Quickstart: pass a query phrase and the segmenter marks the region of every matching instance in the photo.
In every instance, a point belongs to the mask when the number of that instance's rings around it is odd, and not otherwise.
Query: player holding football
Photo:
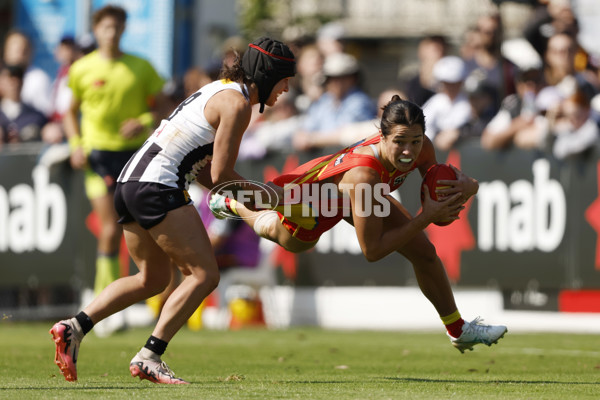
[[[115,196],[115,206],[123,228],[128,249],[139,270],[136,275],[123,277],[111,283],[95,299],[73,318],[57,322],[50,330],[56,345],[55,362],[68,382],[77,380],[76,365],[80,342],[96,323],[129,306],[162,292],[171,280],[170,266],[173,261],[182,272],[184,279],[166,300],[154,330],[143,348],[130,361],[130,374],[156,383],[177,384],[189,383],[175,375],[161,359],[169,342],[219,282],[219,271],[210,241],[196,208],[192,204],[186,188],[195,180],[209,188],[224,182],[244,180],[234,169],[242,136],[250,122],[253,105],[260,104],[260,113],[265,105],[273,106],[281,94],[288,91],[288,81],[295,73],[295,59],[290,49],[281,42],[267,38],[261,38],[250,44],[242,59],[237,59],[232,67],[224,66],[220,79],[204,86],[181,103],[125,165],[117,180]]]
[[[423,210],[413,219],[401,204],[389,194],[400,186],[408,174],[416,169],[424,176],[429,167],[437,163],[432,143],[424,134],[425,122],[422,108],[395,95],[383,109],[379,133],[335,154],[310,161],[290,173],[278,177],[272,182],[285,202],[274,210],[253,211],[233,199],[215,193],[211,200],[211,210],[219,217],[242,217],[261,236],[277,243],[289,251],[300,252],[314,247],[321,235],[343,219],[354,226],[364,256],[370,261],[376,261],[396,251],[405,256],[412,264],[421,290],[437,310],[446,328],[451,342],[461,353],[479,343],[490,345],[497,342],[507,331],[507,327],[483,325],[478,318],[470,322],[464,321],[458,311],[446,273],[433,245],[423,231],[430,223],[458,220],[458,213],[464,208],[463,204],[478,191],[478,182],[453,167],[457,180],[439,180],[438,184],[448,187],[436,190],[439,201],[432,200],[425,185]],[[314,193],[298,189],[307,185],[320,194],[319,185],[334,185],[336,192],[317,202],[297,200],[298,195],[314,199]],[[372,188],[384,183],[390,188],[386,196],[377,196],[375,190],[364,190],[366,184]],[[313,214],[307,211],[318,207],[327,212],[327,216]],[[389,210],[384,217],[375,210]]]

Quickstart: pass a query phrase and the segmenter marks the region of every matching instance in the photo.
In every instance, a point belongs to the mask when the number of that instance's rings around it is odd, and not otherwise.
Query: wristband
[[[152,128],[154,124],[154,117],[152,113],[151,112],[148,112],[141,114],[137,119],[142,125],[148,128]]]
[[[71,151],[79,147],[81,147],[82,143],[81,137],[78,135],[74,135],[68,139],[69,147]]]

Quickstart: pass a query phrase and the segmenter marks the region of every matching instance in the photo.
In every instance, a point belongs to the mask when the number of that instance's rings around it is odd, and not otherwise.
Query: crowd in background
[[[583,153],[598,141],[598,116],[600,112],[600,56],[586,52],[577,42],[578,26],[568,0],[540,1],[519,38],[506,39],[503,34],[503,24],[499,13],[480,16],[473,26],[466,28],[460,46],[451,46],[446,38],[434,35],[421,38],[415,57],[419,65],[414,75],[399,77],[377,96],[370,97],[362,84],[365,71],[361,69],[360,54],[348,53],[342,26],[332,23],[326,24],[312,37],[301,37],[289,41],[297,57],[297,75],[292,81],[292,88],[275,106],[255,118],[244,138],[240,158],[259,158],[271,151],[304,151],[316,148],[345,146],[376,132],[378,113],[395,92],[423,107],[427,121],[426,133],[438,149],[447,150],[464,140],[479,140],[483,148],[493,150],[511,147],[547,150],[560,159]],[[69,67],[75,60],[93,49],[93,43],[63,37],[54,54],[60,67],[56,77],[49,77],[44,71],[31,65],[33,49],[27,36],[14,29],[5,37],[0,74],[0,144],[35,141],[56,144],[66,141],[60,122],[70,100],[67,76]],[[165,117],[181,101],[205,84],[217,78],[221,62],[230,63],[246,49],[244,39],[232,37],[223,43],[221,57],[206,68],[192,67],[182,77],[171,80],[163,89],[168,99],[160,113]]]
[[[558,159],[581,155],[599,142],[600,88],[600,57],[585,50],[578,42],[578,25],[568,0],[540,1],[519,38],[505,38],[500,12],[481,15],[473,26],[466,28],[459,46],[451,46],[447,38],[434,35],[420,39],[415,57],[418,62],[417,71],[412,75],[399,77],[374,98],[369,97],[363,84],[360,54],[351,54],[347,49],[343,28],[334,23],[326,24],[311,38],[303,37],[291,42],[297,57],[297,75],[293,80],[292,90],[270,110],[256,116],[244,138],[240,158],[259,158],[270,152],[285,150],[300,152],[323,147],[342,147],[377,132],[380,108],[397,94],[423,107],[426,115],[426,134],[438,149],[446,151],[466,140],[479,141],[483,149],[498,150],[512,147],[542,150]],[[225,43],[224,49],[242,52],[244,48],[238,40]],[[195,89],[212,78],[209,70],[196,83]],[[198,68],[189,71],[190,76],[198,76]],[[186,77],[186,93],[191,90]]]

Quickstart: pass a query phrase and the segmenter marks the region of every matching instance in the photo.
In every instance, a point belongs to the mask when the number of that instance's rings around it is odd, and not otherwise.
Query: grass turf
[[[184,328],[171,343],[163,358],[178,375],[193,385],[158,385],[132,378],[128,370],[129,361],[147,339],[151,329],[134,329],[103,339],[88,335],[82,345],[78,362],[79,382],[66,382],[53,362],[54,346],[48,333],[51,323],[14,323],[5,320],[0,323],[0,340],[2,344],[0,398],[18,399],[85,398],[119,399],[127,398],[252,399],[479,399],[572,399],[597,398],[600,391],[600,336],[564,334],[509,334],[491,349],[481,344],[463,355],[451,346],[443,331],[435,333],[397,332],[329,331],[316,329],[216,331],[193,332]]]

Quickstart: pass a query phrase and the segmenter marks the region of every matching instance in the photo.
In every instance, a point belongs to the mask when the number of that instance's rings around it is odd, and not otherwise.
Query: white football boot
[[[174,372],[170,369],[166,363],[159,358],[146,358],[138,352],[135,357],[131,360],[129,369],[132,377],[138,377],[142,380],[145,379],[157,384],[189,384],[189,382],[175,376]]]
[[[507,327],[502,325],[486,325],[481,323],[482,319],[478,317],[470,322],[466,321],[462,328],[462,334],[457,339],[448,334],[452,344],[456,348],[462,353],[467,349],[472,351],[474,345],[482,343],[490,346],[497,343],[499,339],[503,338],[507,331]]]

